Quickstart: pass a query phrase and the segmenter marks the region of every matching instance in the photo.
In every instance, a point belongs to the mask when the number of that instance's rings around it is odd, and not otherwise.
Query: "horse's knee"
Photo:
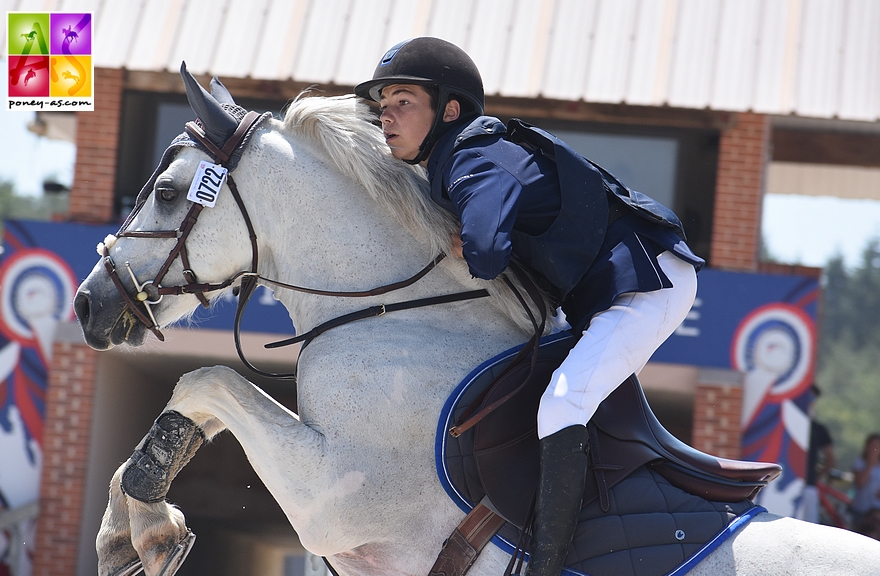
[[[210,387],[215,387],[219,384],[230,381],[239,380],[245,381],[246,379],[230,367],[222,365],[202,367],[184,374],[179,380],[175,388],[175,394],[180,388],[181,392],[188,388],[192,388],[206,385]]]
[[[204,405],[206,397],[213,397],[220,391],[245,383],[250,384],[247,380],[235,371],[226,366],[218,365],[197,369],[182,375],[175,386],[168,407],[189,414],[198,421],[197,411]]]
[[[227,428],[219,419],[215,417],[210,406],[223,396],[233,399],[246,389],[254,387],[249,381],[228,366],[217,365],[197,369],[185,374],[178,380],[166,409],[176,411],[187,416],[200,426],[208,440]]]

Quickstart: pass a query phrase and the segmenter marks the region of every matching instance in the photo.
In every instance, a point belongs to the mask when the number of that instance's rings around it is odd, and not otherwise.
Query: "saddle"
[[[753,499],[762,488],[781,474],[782,468],[774,463],[738,461],[713,456],[699,451],[678,439],[666,430],[653,413],[636,376],[632,375],[604,400],[589,423],[589,470],[584,495],[584,507],[598,500],[601,510],[608,512],[610,489],[642,467],[655,472],[679,489],[709,501],[733,503]],[[472,457],[478,478],[464,482],[480,486],[499,514],[518,527],[525,527],[538,483],[539,467],[539,448],[536,425],[539,400],[552,373],[565,357],[574,343],[574,337],[557,338],[541,347],[533,369],[526,365],[515,367],[490,384],[492,389],[480,399],[481,406],[489,406],[520,386],[524,377],[529,379],[521,390],[485,416],[469,431],[457,440],[461,443],[472,443]],[[479,487],[473,497],[480,501]],[[459,445],[463,454],[471,451]]]

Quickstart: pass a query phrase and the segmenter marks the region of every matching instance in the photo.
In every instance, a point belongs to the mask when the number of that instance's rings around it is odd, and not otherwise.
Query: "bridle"
[[[259,281],[281,288],[315,295],[352,298],[378,296],[410,286],[430,272],[446,255],[440,254],[414,275],[404,280],[363,291],[331,291],[302,287],[262,277],[257,272],[259,259],[257,237],[247,210],[230,169],[226,181],[246,225],[251,245],[252,257],[250,269],[238,272],[226,280],[216,283],[200,283],[190,265],[185,243],[204,208],[202,204],[193,202],[179,227],[173,230],[145,231],[131,231],[127,229],[144,204],[150,191],[146,188],[139,197],[135,207],[115,236],[119,238],[177,239],[154,279],[140,283],[127,261],[125,266],[137,292],[132,297],[121,281],[118,270],[109,253],[110,246],[103,244],[99,246],[105,269],[130,312],[161,341],[165,339],[159,328],[151,309],[166,295],[194,294],[205,308],[209,306],[205,293],[225,289],[238,281],[238,303],[234,324],[234,339],[238,356],[248,368],[260,375],[275,378],[294,379],[296,373],[273,373],[260,370],[248,361],[241,346],[240,329],[244,310]],[[332,319],[301,335],[265,345],[269,349],[303,342],[303,348],[316,336],[334,327],[357,320],[402,310],[485,297],[489,295],[487,290],[481,289],[370,307]],[[234,133],[219,147],[208,138],[203,128],[197,122],[188,122],[185,126],[186,133],[204,148],[216,164],[226,167],[235,154],[248,142],[249,136],[260,122],[270,115],[250,111],[243,117]],[[186,283],[174,286],[161,285],[174,260],[180,256]]]
[[[102,245],[104,267],[130,311],[138,320],[160,340],[165,341],[163,337],[150,307],[160,302],[165,295],[194,294],[205,308],[209,306],[206,293],[226,288],[235,282],[243,273],[239,273],[221,283],[199,283],[190,265],[186,245],[186,241],[204,208],[202,204],[193,202],[177,229],[153,231],[128,231],[128,227],[145,203],[147,197],[141,197],[115,238],[140,238],[157,239],[176,238],[177,240],[154,278],[142,283],[138,281],[127,261],[125,265],[137,292],[133,298],[123,286],[115,264],[109,254],[109,246]],[[252,111],[246,114],[235,131],[221,147],[217,147],[206,135],[202,127],[195,122],[188,122],[185,127],[187,134],[205,148],[217,164],[225,167],[251,130],[264,118],[256,112]],[[256,233],[233,177],[230,173],[227,177],[227,184],[245,221],[252,248],[252,260],[249,273],[256,273],[258,264],[258,253]],[[187,283],[175,286],[161,286],[162,282],[174,261],[179,255],[183,268],[183,275]]]

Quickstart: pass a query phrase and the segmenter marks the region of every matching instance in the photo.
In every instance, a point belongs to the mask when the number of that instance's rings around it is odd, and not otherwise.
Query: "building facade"
[[[323,94],[343,94],[370,75],[383,51],[404,37],[440,35],[468,50],[482,70],[487,94],[487,113],[502,118],[520,117],[554,131],[629,184],[664,201],[682,217],[692,245],[708,262],[709,274],[740,275],[805,278],[817,283],[818,271],[761,263],[761,209],[768,186],[795,193],[822,193],[809,182],[859,173],[871,183],[880,170],[880,80],[875,73],[880,62],[880,7],[874,2],[683,0],[534,0],[498,1],[228,0],[220,2],[142,0],[131,2],[85,1],[95,17],[94,112],[75,113],[77,157],[68,215],[71,222],[112,225],[126,213],[168,142],[191,117],[177,70],[183,60],[205,85],[211,75],[219,76],[239,102],[249,108],[275,111],[316,83]],[[158,414],[179,374],[207,363],[236,363],[228,330],[209,331],[199,345],[183,345],[125,354],[95,352],[83,343],[73,323],[59,324],[49,366],[42,441],[42,470],[32,574],[46,576],[95,573],[94,536],[106,499],[106,483]],[[292,534],[264,528],[285,523],[266,492],[242,498],[240,484],[260,484],[233,443],[220,443],[211,457],[199,459],[172,496],[191,503],[185,511],[206,534],[212,550],[236,550],[229,564],[246,574],[262,561],[278,574],[303,574],[286,559],[302,553]],[[739,458],[762,453],[743,441],[749,370],[737,364],[731,339],[712,345],[735,358],[701,363],[674,349],[648,364],[641,378],[654,408],[670,430],[696,448],[720,457]],[[225,500],[242,504],[237,511],[211,512],[213,502]],[[266,389],[293,402],[290,392],[268,381]],[[71,11],[67,2],[50,2],[39,10]],[[29,2],[5,2],[8,10],[35,10]],[[207,491],[200,479],[228,477]],[[809,358],[798,386],[804,387],[813,367]],[[214,566],[194,550],[191,563]],[[860,184],[854,194],[871,197],[870,185]],[[137,404],[127,417],[119,412]],[[745,313],[737,326],[748,325]]]

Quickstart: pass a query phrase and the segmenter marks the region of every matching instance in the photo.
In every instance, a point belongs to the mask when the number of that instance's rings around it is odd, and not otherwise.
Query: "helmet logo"
[[[395,45],[387,51],[380,62],[380,66],[385,66],[391,63],[391,62],[399,50],[405,45],[411,41],[411,39],[407,39]]]

